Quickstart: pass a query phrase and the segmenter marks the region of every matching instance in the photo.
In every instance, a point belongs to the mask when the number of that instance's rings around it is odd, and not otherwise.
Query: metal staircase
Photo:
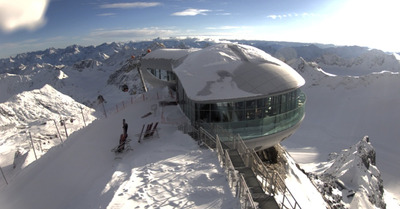
[[[240,200],[242,208],[258,208],[262,209],[266,208],[270,209],[283,208],[301,209],[299,204],[286,186],[283,180],[277,172],[272,170],[268,170],[253,149],[249,149],[238,135],[236,136],[229,133],[223,133],[225,141],[227,136],[231,139],[228,144],[221,141],[218,134],[213,135],[201,127],[196,128],[188,124],[182,124],[178,128],[185,133],[189,134],[203,146],[206,146],[217,151],[219,160],[225,171],[230,186]],[[218,130],[220,134],[222,131]]]

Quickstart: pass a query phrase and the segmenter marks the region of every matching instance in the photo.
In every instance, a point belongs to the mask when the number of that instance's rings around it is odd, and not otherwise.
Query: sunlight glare
[[[336,31],[335,33],[327,34],[327,40],[337,40],[338,44],[346,44],[366,46],[373,47],[385,50],[389,50],[400,51],[400,46],[397,41],[400,34],[395,22],[400,18],[400,14],[396,11],[400,6],[400,1],[392,0],[384,0],[380,1],[368,0],[367,1],[361,0],[350,0],[340,10],[325,22],[323,24],[325,29],[332,32],[331,26]]]

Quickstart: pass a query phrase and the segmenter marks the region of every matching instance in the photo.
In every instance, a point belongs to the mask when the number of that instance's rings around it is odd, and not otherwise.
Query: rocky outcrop
[[[319,174],[312,174],[310,175],[320,191],[332,208],[357,208],[360,204],[364,205],[367,204],[372,207],[381,208],[386,208],[386,205],[383,199],[384,188],[383,187],[383,182],[379,171],[376,165],[376,153],[370,141],[368,136],[366,136],[354,145],[338,154],[335,153],[331,153],[330,158],[331,158],[330,165],[326,170]]]

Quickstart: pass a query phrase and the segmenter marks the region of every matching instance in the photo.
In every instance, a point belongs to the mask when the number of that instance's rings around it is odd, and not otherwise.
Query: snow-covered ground
[[[306,112],[306,117],[300,128],[289,139],[284,141],[283,144],[296,161],[308,172],[312,172],[321,167],[328,159],[330,153],[339,152],[355,144],[367,134],[376,151],[377,166],[381,173],[386,195],[400,198],[400,164],[398,160],[400,156],[397,146],[400,142],[400,130],[397,125],[400,118],[398,107],[400,100],[399,91],[400,93],[399,72],[379,72],[370,74],[366,73],[361,76],[334,76],[334,72],[326,73],[314,64],[305,62],[300,59],[291,65],[298,70],[306,80],[306,85],[303,89],[307,95]],[[387,208],[400,208],[398,203]]]
[[[124,110],[109,114],[107,118],[95,121],[85,128],[75,132],[61,145],[52,148],[42,157],[21,171],[18,176],[10,180],[9,185],[2,185],[0,192],[0,202],[1,208],[130,208],[238,208],[239,206],[227,183],[223,170],[219,164],[216,153],[208,149],[202,149],[188,136],[178,131],[174,121],[168,121],[168,117],[177,120],[180,113],[178,106],[158,108],[157,112],[145,118],[140,117],[151,110],[151,106],[158,103],[157,99],[144,102],[127,105]],[[119,136],[122,132],[122,121],[124,117],[129,124],[128,133],[132,150],[121,154],[122,159],[115,159],[116,155],[110,150],[118,144]],[[143,124],[165,121],[158,126],[158,137],[143,140],[139,145],[137,140]],[[6,173],[11,168],[5,168]]]

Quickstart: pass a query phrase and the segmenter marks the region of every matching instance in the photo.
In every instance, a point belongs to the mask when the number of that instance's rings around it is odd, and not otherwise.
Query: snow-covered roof
[[[251,46],[235,44],[217,44],[188,54],[181,64],[172,69],[178,77],[189,98],[196,101],[236,100],[241,98],[260,97],[279,94],[294,90],[304,85],[305,81],[296,71],[286,64],[261,50]]]
[[[142,58],[141,63],[143,69],[151,68],[153,69],[157,69],[172,70],[172,66],[176,64],[179,64],[179,59],[183,58],[189,54],[189,53],[199,50],[194,48],[190,49],[169,49],[161,48],[163,49],[158,49],[151,52],[147,54]]]

